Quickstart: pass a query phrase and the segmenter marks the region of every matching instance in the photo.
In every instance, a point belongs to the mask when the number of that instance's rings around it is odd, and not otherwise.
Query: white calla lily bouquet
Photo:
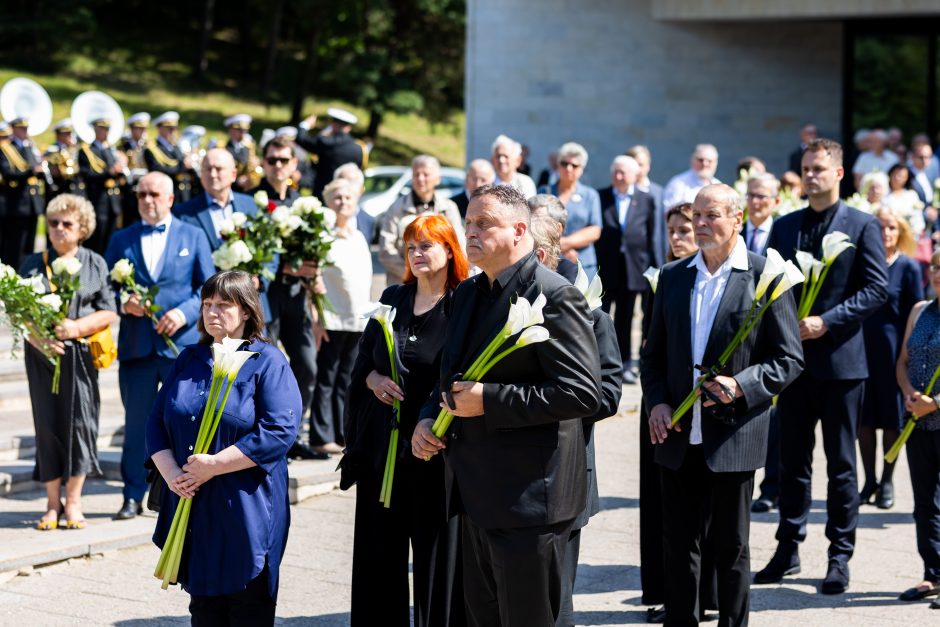
[[[847,249],[855,246],[849,240],[849,236],[843,232],[835,231],[824,236],[822,242],[822,251],[823,255],[821,260],[815,259],[809,252],[799,251],[796,254],[797,263],[804,276],[805,285],[802,290],[797,310],[798,319],[802,320],[808,316],[820,292],[823,283],[830,268],[838,256]]]

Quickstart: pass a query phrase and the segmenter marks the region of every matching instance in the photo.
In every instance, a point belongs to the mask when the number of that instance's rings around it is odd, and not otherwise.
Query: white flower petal
[[[643,277],[647,279],[650,284],[653,293],[655,294],[658,286],[658,282],[660,275],[660,269],[649,266],[643,274]]]
[[[539,326],[532,326],[525,329],[516,341],[516,345],[521,347],[549,340],[550,338],[549,332],[545,327]]]

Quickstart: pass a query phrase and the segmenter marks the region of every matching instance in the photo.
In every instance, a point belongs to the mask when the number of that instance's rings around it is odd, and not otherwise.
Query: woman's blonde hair
[[[80,243],[86,241],[92,234],[96,227],[96,219],[93,205],[86,199],[73,194],[60,194],[50,201],[45,210],[46,219],[65,213],[75,213],[78,218],[77,222],[81,233],[79,237]]]
[[[906,255],[911,256],[915,254],[917,248],[917,244],[910,225],[905,217],[901,216],[897,211],[888,206],[883,205],[874,211],[873,216],[878,217],[883,215],[893,217],[897,222],[899,229],[898,242],[897,247],[900,252]]]

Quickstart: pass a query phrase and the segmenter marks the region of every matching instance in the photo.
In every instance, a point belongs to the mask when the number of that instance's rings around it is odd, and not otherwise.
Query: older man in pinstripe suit
[[[644,394],[650,410],[650,434],[656,446],[655,459],[661,465],[664,509],[664,556],[666,576],[666,625],[697,625],[699,620],[699,567],[706,520],[712,525],[708,539],[716,542],[714,554],[718,572],[720,625],[747,625],[749,607],[749,508],[755,469],[765,464],[771,399],[802,372],[803,361],[794,301],[788,292],[773,303],[749,337],[732,356],[727,366],[705,384],[708,400],[697,402],[673,429],[670,416],[692,388],[698,376],[697,365],[712,366],[741,325],[753,300],[765,259],[747,249],[739,234],[743,213],[737,192],[724,184],[703,187],[693,203],[693,225],[700,250],[692,260],[679,260],[662,268],[646,343],[642,349],[641,376]]]

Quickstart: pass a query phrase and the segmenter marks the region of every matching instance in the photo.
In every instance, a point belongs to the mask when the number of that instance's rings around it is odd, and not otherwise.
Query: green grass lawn
[[[73,99],[84,91],[99,90],[108,94],[120,104],[126,117],[138,111],[147,111],[154,117],[167,110],[177,110],[181,116],[180,126],[196,124],[206,127],[210,137],[225,138],[223,118],[236,113],[248,113],[254,118],[252,133],[257,139],[265,127],[275,129],[288,123],[290,112],[288,105],[266,106],[258,101],[239,97],[237,86],[226,86],[224,90],[206,91],[190,88],[184,81],[173,78],[182,75],[181,68],[152,63],[149,70],[136,67],[134,63],[122,64],[121,51],[111,51],[110,58],[93,60],[79,56],[57,74],[37,74],[0,66],[0,84],[20,75],[36,81],[46,89],[53,103],[54,121],[68,117]],[[388,115],[380,128],[379,137],[370,156],[370,164],[408,164],[413,156],[420,153],[433,154],[444,164],[459,167],[464,165],[465,121],[463,113],[458,113],[449,123],[433,125],[418,115]],[[307,99],[303,112],[323,115],[329,106],[341,106],[359,115],[360,123],[354,133],[363,131],[368,120],[366,111],[341,102]],[[42,148],[51,142],[54,138],[51,128],[36,139]],[[155,129],[150,129],[151,137],[155,136]],[[130,68],[124,71],[115,70],[123,67]]]

